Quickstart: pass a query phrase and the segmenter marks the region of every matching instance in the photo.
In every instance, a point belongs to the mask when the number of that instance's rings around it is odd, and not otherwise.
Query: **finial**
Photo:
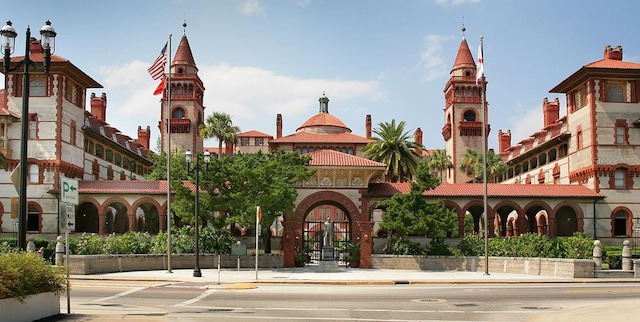
[[[463,39],[465,39],[465,34],[466,28],[464,24],[464,16],[462,16],[462,28],[461,28]]]
[[[184,15],[183,24],[182,23],[183,29],[183,34],[187,35],[186,34],[186,29],[187,25],[186,20],[186,13],[182,14]]]

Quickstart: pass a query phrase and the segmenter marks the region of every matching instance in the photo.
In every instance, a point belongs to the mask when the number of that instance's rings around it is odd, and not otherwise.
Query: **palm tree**
[[[208,116],[203,126],[199,130],[200,136],[204,139],[214,138],[218,139],[218,150],[219,154],[222,154],[222,149],[223,143],[229,143],[238,144],[238,134],[240,130],[239,126],[234,126],[231,119],[231,115],[223,112],[214,112],[213,114]]]
[[[401,182],[410,179],[414,176],[419,161],[418,146],[415,142],[409,141],[410,137],[409,132],[405,130],[406,122],[402,121],[396,125],[395,118],[390,122],[379,123],[373,131],[378,137],[373,138],[374,141],[369,143],[363,150],[365,157],[371,160],[386,164],[385,174],[390,182]]]
[[[451,156],[446,153],[446,150],[436,150],[432,155],[428,157],[427,165],[431,171],[438,171],[441,182],[444,180],[444,171],[453,167],[453,164],[451,160]]]
[[[474,183],[478,179],[483,179],[483,166],[482,161],[483,157],[480,152],[469,147],[462,156],[460,169],[473,176]],[[495,154],[493,150],[489,150],[486,157],[487,169],[487,176],[490,180],[488,182],[503,174],[507,169],[506,165],[499,156]]]

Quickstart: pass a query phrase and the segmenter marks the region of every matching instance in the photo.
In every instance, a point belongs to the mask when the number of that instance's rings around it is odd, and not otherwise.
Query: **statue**
[[[327,219],[324,224],[324,235],[323,244],[325,247],[328,246],[333,246],[333,225],[328,216]]]

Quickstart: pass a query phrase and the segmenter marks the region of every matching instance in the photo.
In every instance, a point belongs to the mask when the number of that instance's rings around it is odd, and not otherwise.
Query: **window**
[[[31,78],[30,80],[29,95],[35,97],[42,97],[46,96],[46,78],[42,77],[37,77],[35,78]]]
[[[541,166],[546,164],[547,162],[547,157],[545,153],[544,153],[539,156],[539,162]]]
[[[102,145],[98,144],[96,144],[95,149],[95,155],[98,157],[103,158],[104,154],[104,149]]]
[[[476,120],[476,114],[474,111],[470,110],[464,112],[463,119],[464,122],[475,122]]]
[[[244,137],[242,138],[241,139],[241,146],[248,146],[249,144],[249,138]]]
[[[555,161],[557,157],[557,153],[556,149],[553,149],[549,151],[549,160],[550,162]],[[581,133],[582,132],[578,133],[581,134]],[[581,136],[580,134],[579,136]]]
[[[617,85],[610,85],[607,89],[607,101],[610,102],[625,102],[624,92],[622,88],[623,87],[621,87]]]
[[[264,139],[262,138],[255,138],[255,144],[256,146],[260,146],[264,145]]]
[[[622,210],[618,210],[620,211],[615,212],[615,214],[613,217],[612,229],[614,238],[615,237],[628,237],[627,228],[628,215],[626,211]]]
[[[615,171],[614,178],[614,188],[617,189],[626,189],[626,169],[618,169]]]
[[[172,114],[172,118],[177,119],[184,119],[185,117],[185,113],[184,109],[180,108],[175,108]]]
[[[626,122],[626,120],[621,119],[617,119],[615,123],[615,144],[617,145],[621,145],[628,144],[628,130]]]
[[[40,212],[38,208],[31,206],[32,207],[28,207],[27,216],[27,231],[38,232],[40,231]]]
[[[76,146],[76,130],[77,132],[75,121],[72,121],[71,125],[70,126],[70,136],[69,143],[74,146]]]
[[[37,164],[29,164],[28,168],[29,182],[31,184],[35,184],[39,183],[39,168]]]
[[[112,162],[113,158],[113,151],[110,149],[106,149],[105,154],[105,160],[109,162]]]
[[[65,99],[71,103],[77,106],[81,106],[82,104],[80,94],[79,95],[80,90],[78,85],[69,80],[66,81],[65,92]]]
[[[114,156],[114,164],[118,166],[121,166],[122,160],[121,155],[117,153],[115,153]]]
[[[6,123],[0,123],[0,148],[5,149],[7,148],[6,131],[8,127],[7,127]]]
[[[576,145],[578,150],[582,149],[583,147],[583,139],[582,134],[583,134],[581,130],[579,130],[576,134]]]
[[[38,127],[37,114],[33,113],[35,114],[29,114],[29,120],[28,133],[29,139],[36,139],[38,138],[37,133],[38,135]]]

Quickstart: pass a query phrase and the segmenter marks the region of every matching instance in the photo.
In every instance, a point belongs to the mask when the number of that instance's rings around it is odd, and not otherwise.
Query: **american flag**
[[[168,41],[164,46],[159,55],[154,62],[148,69],[148,71],[151,77],[155,80],[159,79],[160,78],[164,75],[165,70],[165,66],[167,62],[167,49]]]

